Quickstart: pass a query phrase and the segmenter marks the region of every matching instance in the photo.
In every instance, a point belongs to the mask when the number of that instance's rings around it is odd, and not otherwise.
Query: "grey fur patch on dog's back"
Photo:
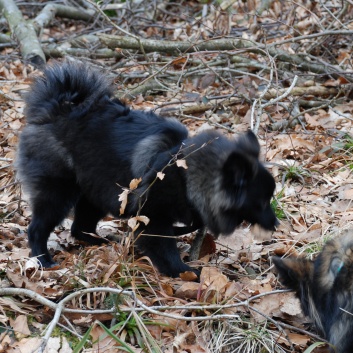
[[[171,118],[167,120],[170,126],[169,129],[161,133],[148,136],[143,139],[138,143],[134,149],[132,157],[131,170],[133,174],[136,178],[142,177],[148,170],[153,163],[158,153],[161,153],[169,150],[176,145],[176,141],[180,144],[180,137],[181,132],[185,134],[185,139],[187,136],[186,130],[181,130],[180,128],[181,124],[177,119]],[[175,135],[175,139],[171,138],[168,134],[168,132],[173,132],[173,135]],[[173,157],[171,154],[171,160]]]
[[[153,160],[153,158],[158,152],[163,151],[168,149],[168,144],[159,134],[155,135],[149,136],[140,141],[136,146],[134,150],[132,159],[131,168],[133,175],[138,178],[143,176],[146,172],[148,168]]]

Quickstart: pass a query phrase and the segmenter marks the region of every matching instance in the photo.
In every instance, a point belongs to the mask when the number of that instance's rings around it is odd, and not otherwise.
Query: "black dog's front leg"
[[[107,214],[95,205],[90,202],[84,195],[81,195],[78,201],[75,206],[75,212],[74,221],[71,228],[71,234],[77,239],[88,243],[92,245],[100,245],[108,242],[104,238],[92,236],[91,234],[96,234],[96,229],[98,221]]]
[[[141,234],[137,236],[137,246],[142,253],[150,258],[152,262],[158,269],[162,273],[168,276],[177,277],[182,273],[186,271],[198,272],[182,262],[179,252],[177,248],[177,243],[173,231],[173,227],[160,225],[158,226],[147,226]]]

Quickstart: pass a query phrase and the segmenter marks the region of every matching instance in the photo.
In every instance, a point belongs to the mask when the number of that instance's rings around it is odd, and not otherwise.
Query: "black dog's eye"
[[[341,259],[337,258],[333,258],[330,265],[330,271],[335,275],[333,276],[337,276],[344,266],[344,262]]]

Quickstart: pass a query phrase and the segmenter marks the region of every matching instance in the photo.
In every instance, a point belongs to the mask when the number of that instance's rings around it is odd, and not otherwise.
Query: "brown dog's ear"
[[[314,263],[310,260],[300,257],[296,258],[292,257],[282,259],[278,257],[272,257],[272,260],[278,272],[280,281],[283,285],[289,288],[298,292],[303,286],[308,285],[312,282],[314,271]]]

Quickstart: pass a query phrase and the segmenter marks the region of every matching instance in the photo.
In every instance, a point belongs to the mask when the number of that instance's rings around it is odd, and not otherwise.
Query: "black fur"
[[[76,238],[94,244],[103,242],[87,233],[95,233],[97,221],[109,213],[121,218],[119,196],[123,187],[127,187],[133,178],[143,178],[138,188],[129,194],[128,203],[123,217],[135,216],[141,206],[140,214],[150,218],[149,225],[138,229],[137,233],[144,232],[137,240],[138,248],[152,260],[162,273],[173,276],[190,269],[180,258],[174,237],[183,231],[172,226],[176,222],[183,222],[187,231],[207,226],[215,235],[231,233],[244,220],[258,224],[271,231],[278,222],[269,204],[275,188],[274,179],[258,160],[260,144],[250,131],[235,141],[228,139],[217,132],[204,132],[195,137],[189,137],[187,129],[176,120],[163,118],[151,112],[131,110],[112,96],[112,87],[109,81],[99,72],[83,64],[65,62],[45,68],[44,75],[35,79],[25,99],[27,124],[22,133],[19,145],[17,163],[18,176],[29,194],[33,213],[28,232],[32,256],[38,256],[44,267],[53,266],[53,261],[47,249],[47,239],[54,227],[60,223],[73,206],[75,210],[75,217],[71,232]],[[185,159],[188,168],[178,167],[175,163],[175,159]],[[155,181],[156,173],[163,170],[164,179]],[[163,235],[168,237],[151,237],[146,234]]]
[[[319,331],[331,344],[330,352],[343,353],[351,353],[353,348],[353,233],[351,230],[345,232],[342,236],[331,240],[325,245],[322,251],[316,259],[312,261],[303,257],[291,257],[283,259],[274,257],[273,261],[278,271],[282,283],[286,286],[295,291],[301,303],[304,314],[310,317]]]

